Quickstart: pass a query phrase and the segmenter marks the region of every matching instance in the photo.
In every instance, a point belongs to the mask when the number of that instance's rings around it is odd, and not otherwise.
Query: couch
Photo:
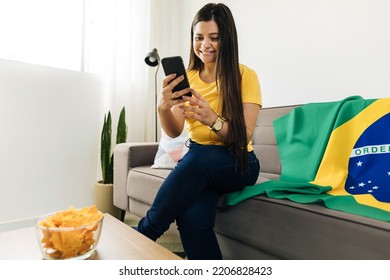
[[[229,208],[221,207],[217,211],[215,230],[222,252],[224,259],[324,259],[390,259],[390,223],[369,218],[329,209],[319,204],[300,204],[287,200],[273,199],[263,195],[258,195]],[[124,143],[116,145],[114,152],[114,204],[124,212],[128,211],[140,217],[144,216],[151,204],[159,187],[170,172],[170,169],[151,169],[158,147],[158,143]],[[281,173],[281,166],[273,128],[273,120],[291,111],[295,106],[283,106],[281,107],[263,108],[260,113],[253,138],[253,147],[261,163],[261,171],[258,179],[258,183],[273,179],[278,179]],[[173,224],[170,231],[178,233]]]

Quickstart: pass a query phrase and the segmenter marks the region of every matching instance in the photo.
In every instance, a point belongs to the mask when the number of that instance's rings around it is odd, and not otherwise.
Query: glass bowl
[[[70,210],[65,210],[60,212],[48,214],[41,217],[37,220],[36,227],[39,246],[44,259],[53,260],[76,259],[88,259],[94,252],[98,244],[102,228],[103,218],[104,217],[102,213],[98,211],[99,215],[95,216],[99,218],[93,221],[86,219],[89,222],[76,226],[66,226],[68,225],[80,223],[80,217],[76,215],[68,215],[60,226],[57,225],[53,226],[53,223],[47,223],[48,220],[52,221],[53,217],[57,217],[57,222],[59,214]],[[76,208],[75,211],[79,211]]]

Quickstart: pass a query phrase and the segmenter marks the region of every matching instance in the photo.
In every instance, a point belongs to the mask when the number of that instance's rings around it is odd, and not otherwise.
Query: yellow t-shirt
[[[211,83],[207,83],[202,81],[199,76],[199,71],[195,70],[191,70],[187,72],[189,82],[191,87],[199,93],[206,99],[213,110],[222,116],[222,104],[223,100],[217,89],[215,82]],[[256,72],[244,65],[240,64],[240,69],[242,77],[242,97],[243,103],[253,103],[262,105],[262,100],[259,82]],[[217,134],[212,131],[206,126],[195,120],[191,119],[186,119],[189,137],[194,141],[200,144],[209,145],[224,145],[223,141],[219,138]],[[251,140],[248,146],[248,151],[253,151]]]

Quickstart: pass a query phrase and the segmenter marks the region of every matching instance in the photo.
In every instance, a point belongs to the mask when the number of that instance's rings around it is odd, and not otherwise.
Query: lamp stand
[[[157,67],[155,74],[155,87],[154,91],[155,91],[154,105],[155,121],[154,119],[155,133],[155,142],[158,142],[158,138],[157,127],[158,127],[157,122],[158,121],[157,114],[158,114],[157,107],[157,75],[159,68],[160,64],[160,60],[157,49],[155,47],[152,52],[149,52],[146,56],[144,60],[146,64],[152,67],[158,66]]]
[[[155,132],[155,142],[158,142],[158,134],[157,130],[158,124],[158,120],[157,113],[158,115],[157,108],[157,75],[159,68],[160,65],[158,63],[157,68],[155,74],[155,94],[154,99],[155,97],[154,103],[155,121],[154,120]]]

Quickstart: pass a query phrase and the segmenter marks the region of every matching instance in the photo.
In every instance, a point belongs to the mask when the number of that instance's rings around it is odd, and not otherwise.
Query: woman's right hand
[[[160,102],[158,108],[159,106],[159,111],[163,111],[170,110],[173,106],[184,102],[182,98],[176,99],[177,98],[191,91],[190,87],[179,91],[173,92],[174,87],[180,83],[184,78],[184,76],[182,76],[176,77],[176,74],[170,74],[163,79],[163,82]]]
[[[161,126],[167,135],[174,138],[180,135],[183,129],[184,125],[185,118],[183,112],[179,107],[174,105],[183,104],[185,101],[181,98],[175,99],[191,91],[190,87],[173,93],[173,88],[181,82],[185,78],[182,76],[176,78],[176,74],[171,74],[164,78],[163,82],[161,95],[160,102],[158,106],[158,110],[160,122]]]

